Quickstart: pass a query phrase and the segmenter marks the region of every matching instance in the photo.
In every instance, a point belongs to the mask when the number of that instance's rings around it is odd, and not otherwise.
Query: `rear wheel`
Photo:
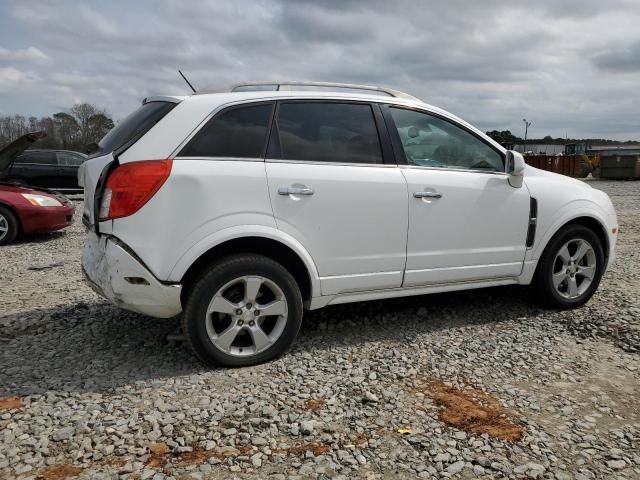
[[[541,258],[536,275],[536,284],[544,302],[553,307],[564,309],[576,308],[586,303],[594,293],[598,286],[604,270],[604,254],[600,240],[593,231],[581,225],[568,225],[554,236],[545,250]]]
[[[197,280],[186,302],[183,318],[183,326],[187,339],[198,358],[209,366],[220,365],[234,367],[253,365],[276,358],[289,348],[297,335],[301,324],[303,308],[299,287],[289,272],[279,263],[261,255],[247,254],[227,257],[213,266]]]
[[[13,212],[4,206],[0,206],[0,245],[5,245],[14,241],[18,233],[19,228],[19,224],[17,219]]]

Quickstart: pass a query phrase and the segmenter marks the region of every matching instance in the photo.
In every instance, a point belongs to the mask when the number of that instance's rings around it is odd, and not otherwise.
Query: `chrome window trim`
[[[484,174],[499,175],[508,177],[510,175],[505,172],[493,170],[491,171],[487,171],[476,169],[469,169],[446,167],[418,166],[419,165],[405,165],[403,164],[398,166],[401,168],[410,169],[420,169],[440,171],[460,172],[471,173],[479,173]]]
[[[25,163],[19,162],[15,162],[11,165],[13,166],[30,165],[45,166],[56,167],[61,166],[57,163],[53,164],[42,163],[24,162]]]
[[[174,160],[181,160],[191,161],[195,160],[210,161],[233,161],[256,162],[282,163],[287,164],[327,165],[340,166],[375,167],[390,168],[398,168],[398,165],[392,164],[365,163],[326,162],[302,160],[288,160],[267,158],[231,157],[224,157],[196,156],[187,156],[183,157],[175,157]]]
[[[369,167],[395,168],[399,168],[397,164],[369,163],[361,163],[339,162],[318,161],[302,160],[280,159],[266,158],[264,162],[275,163],[305,164],[308,165],[321,165],[344,166]]]
[[[183,157],[175,157],[174,160],[193,160],[216,161],[239,161],[254,162],[258,162],[262,163],[265,160],[261,157],[225,157],[203,156],[185,156]]]

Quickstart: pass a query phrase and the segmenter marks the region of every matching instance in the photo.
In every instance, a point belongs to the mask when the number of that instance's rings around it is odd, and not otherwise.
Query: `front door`
[[[394,137],[406,159],[406,164],[401,168],[408,184],[409,224],[406,267],[404,286],[411,286],[515,277],[521,273],[526,250],[526,238],[529,219],[530,198],[526,186],[515,188],[509,184],[502,153],[463,126],[425,112],[392,107],[387,110],[387,117],[395,126]]]
[[[266,164],[270,195],[277,226],[305,246],[314,260],[320,276],[322,293],[327,295],[360,290],[370,290],[400,287],[406,258],[407,208],[407,192],[405,180],[397,165],[383,163],[382,149],[372,106],[365,103],[317,102],[288,101],[279,103]]]

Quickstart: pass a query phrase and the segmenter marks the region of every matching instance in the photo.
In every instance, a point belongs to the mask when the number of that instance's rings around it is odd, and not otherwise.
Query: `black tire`
[[[547,306],[560,309],[570,309],[582,306],[590,299],[597,289],[604,271],[605,261],[603,247],[599,238],[592,230],[582,225],[571,224],[562,228],[550,241],[545,249],[539,262],[534,280],[534,283],[541,301]],[[578,296],[574,298],[567,298],[558,292],[553,283],[553,274],[557,256],[561,248],[568,242],[575,239],[586,240],[593,248],[595,255],[595,273],[590,285]]]
[[[6,231],[0,233],[0,245],[5,245],[9,244],[14,241],[18,234],[20,226],[18,220],[12,211],[5,207],[0,204],[0,226],[6,225],[7,229]]]
[[[223,258],[202,273],[188,293],[184,308],[183,327],[186,338],[196,356],[208,366],[244,367],[261,363],[277,358],[291,346],[299,331],[302,321],[303,307],[300,289],[292,275],[280,264],[266,257],[255,254],[240,254]],[[244,356],[233,355],[222,350],[216,346],[207,331],[207,322],[206,313],[210,303],[217,292],[227,284],[246,276],[260,276],[275,284],[285,296],[287,312],[284,327],[277,339],[265,350]],[[221,315],[222,321],[237,322],[234,317]]]

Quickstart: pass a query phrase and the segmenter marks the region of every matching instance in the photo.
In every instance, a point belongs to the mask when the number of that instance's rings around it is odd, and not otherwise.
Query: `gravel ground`
[[[84,234],[78,213],[75,226],[63,233],[31,238],[0,250],[0,374],[0,478],[72,478],[188,479],[225,478],[253,479],[336,478],[399,479],[410,478],[640,478],[640,182],[592,182],[593,186],[608,192],[617,208],[621,230],[616,264],[606,275],[598,292],[587,306],[567,313],[539,309],[527,288],[492,289],[332,307],[307,314],[301,335],[292,351],[277,361],[256,367],[233,370],[205,370],[180,343],[166,341],[166,335],[177,332],[178,320],[162,321],[120,310],[102,301],[82,282],[79,261]]]

